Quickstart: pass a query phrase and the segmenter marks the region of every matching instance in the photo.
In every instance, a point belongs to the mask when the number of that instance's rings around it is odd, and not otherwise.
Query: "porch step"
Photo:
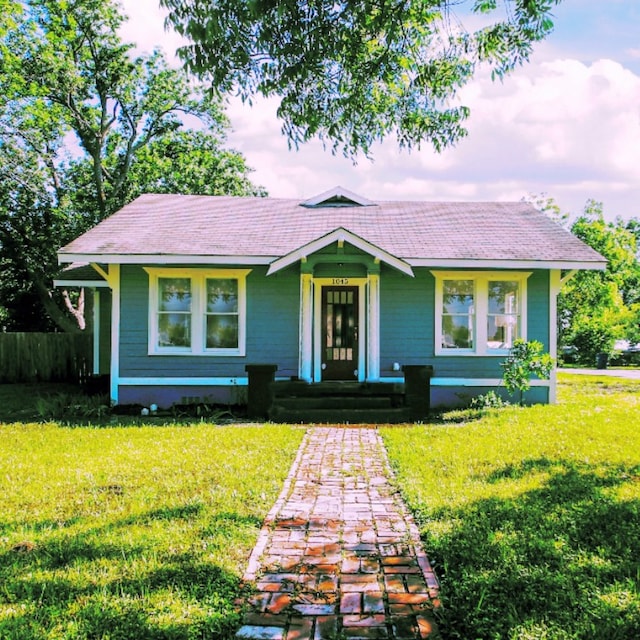
[[[376,424],[406,422],[409,418],[409,411],[405,405],[404,385],[395,383],[365,383],[349,381],[329,381],[313,384],[297,381],[280,381],[273,384],[272,389],[274,399],[269,415],[270,420],[278,422],[305,423],[330,423],[347,424],[370,423]]]
[[[275,397],[302,397],[347,396],[351,397],[358,396],[364,396],[368,397],[375,396],[403,396],[405,386],[401,383],[390,383],[378,382],[372,383],[344,381],[331,381],[313,384],[297,381],[279,381],[274,383],[272,388]]]
[[[269,417],[272,422],[288,423],[343,424],[396,424],[410,421],[410,413],[408,407],[388,408],[362,408],[358,409],[318,408],[313,409],[305,408],[298,409],[276,405],[273,405]]]
[[[276,397],[274,404],[281,408],[297,410],[305,410],[326,409],[331,410],[384,409],[392,408],[399,405],[399,402],[395,403],[391,397],[387,396],[313,396],[307,397],[295,396],[293,397]]]

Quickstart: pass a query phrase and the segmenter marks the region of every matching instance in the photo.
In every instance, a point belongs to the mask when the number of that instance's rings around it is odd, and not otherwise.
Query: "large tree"
[[[6,11],[0,23],[0,241],[3,275],[0,285],[0,299],[6,311],[17,283],[28,290],[23,307],[18,309],[23,315],[35,295],[59,327],[71,331],[77,324],[61,308],[59,295],[50,288],[57,269],[55,252],[57,248],[143,191],[177,190],[190,193],[262,194],[248,179],[249,170],[240,154],[223,148],[228,123],[219,100],[190,79],[184,71],[170,68],[161,53],[132,57],[132,44],[122,43],[117,30],[126,18],[112,0],[40,0],[15,4],[1,0]],[[191,131],[184,125],[187,115],[200,129]]]
[[[372,143],[394,133],[400,145],[411,147],[427,140],[438,150],[465,135],[464,122],[470,111],[464,106],[453,106],[450,101],[458,89],[471,79],[479,64],[485,64],[499,77],[529,59],[533,46],[553,29],[552,11],[558,0],[214,0],[161,0],[161,4],[170,10],[169,19],[179,33],[192,42],[179,51],[189,69],[209,79],[215,88],[223,92],[236,91],[246,100],[257,94],[281,97],[279,112],[284,132],[295,145],[316,135],[350,157],[370,150]]]
[[[637,325],[640,315],[640,266],[637,256],[637,241],[632,229],[638,220],[625,221],[620,218],[609,221],[605,218],[602,204],[589,199],[583,211],[570,226],[571,232],[607,258],[607,268],[603,271],[579,271],[564,287],[559,298],[560,338],[563,345],[576,347],[579,358],[586,364],[593,364],[598,352],[610,352],[615,339],[640,340],[640,331]]]

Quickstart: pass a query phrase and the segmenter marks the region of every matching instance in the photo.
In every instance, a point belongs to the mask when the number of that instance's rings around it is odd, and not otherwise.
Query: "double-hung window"
[[[245,355],[246,298],[246,277],[251,270],[220,270],[155,268],[145,268],[149,275],[149,354],[220,355]]]
[[[507,352],[517,338],[526,338],[526,284],[530,273],[518,272],[441,272],[433,271],[436,281],[436,350],[436,355],[501,355]]]

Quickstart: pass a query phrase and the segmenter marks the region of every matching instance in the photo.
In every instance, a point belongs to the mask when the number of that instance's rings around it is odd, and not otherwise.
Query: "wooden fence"
[[[0,333],[0,383],[33,382],[84,382],[92,370],[92,334],[42,333]]]

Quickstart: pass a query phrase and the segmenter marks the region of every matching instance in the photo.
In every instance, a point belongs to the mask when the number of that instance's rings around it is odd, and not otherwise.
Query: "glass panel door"
[[[324,286],[322,292],[322,380],[352,380],[357,379],[358,359],[358,287]]]

